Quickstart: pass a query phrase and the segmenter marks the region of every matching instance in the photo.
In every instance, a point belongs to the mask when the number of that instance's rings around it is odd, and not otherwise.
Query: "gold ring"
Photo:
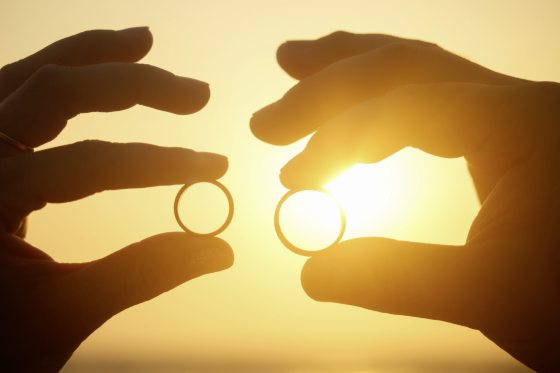
[[[319,252],[330,248],[340,242],[344,234],[346,227],[346,216],[341,204],[334,196],[333,194],[324,188],[319,187],[317,188],[305,188],[290,190],[280,199],[277,205],[274,216],[274,224],[277,235],[283,245],[293,252],[303,256],[311,256]],[[295,194],[304,191],[312,191],[321,193],[331,198],[337,206],[340,218],[340,231],[335,241],[322,249],[318,250],[306,250],[298,247],[289,241],[283,232],[280,223],[280,211],[285,201]]]
[[[195,232],[191,230],[185,225],[181,219],[179,212],[179,204],[182,197],[185,192],[188,188],[195,184],[185,184],[179,191],[175,199],[174,206],[174,214],[177,222],[182,229],[187,233],[198,236],[215,236],[221,233],[228,227],[232,220],[234,211],[234,207],[233,198],[230,192],[224,185],[217,181],[202,181],[214,185],[222,190],[226,197],[228,202],[228,215],[224,223],[217,229],[209,233],[201,233]]]
[[[22,152],[33,152],[34,150],[33,148],[26,145],[1,131],[0,132],[0,140],[18,150]]]

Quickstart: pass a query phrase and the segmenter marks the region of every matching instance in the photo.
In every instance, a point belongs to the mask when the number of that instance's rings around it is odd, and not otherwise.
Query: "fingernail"
[[[210,94],[210,84],[207,83],[201,80],[190,78],[181,77],[179,80],[184,86],[190,90],[194,89],[198,91],[207,91],[209,96]]]
[[[282,135],[282,122],[285,121],[278,109],[279,106],[278,101],[271,104],[254,113],[250,120],[250,128],[255,137],[267,142],[275,143],[280,142],[282,143],[287,142]]]
[[[198,163],[199,167],[207,171],[207,173],[214,178],[218,178],[222,176],[227,171],[229,164],[227,157],[219,154],[207,152],[197,152]]]
[[[300,153],[293,158],[281,169],[279,177],[281,183],[286,187],[290,189],[301,188],[316,188],[322,185],[321,175],[318,171],[321,164],[320,162],[316,162],[312,159],[306,159],[306,153]]]
[[[123,36],[129,38],[135,38],[144,35],[149,32],[149,27],[147,26],[142,26],[140,27],[136,27],[119,30],[119,33]]]
[[[226,244],[220,247],[216,246],[208,250],[212,252],[212,260],[210,260],[211,266],[214,271],[224,270],[232,266],[234,261],[234,255],[232,250],[229,245]]]
[[[174,79],[177,85],[177,93],[173,100],[176,100],[176,105],[173,111],[174,113],[183,115],[186,114],[191,114],[203,108],[207,104],[210,99],[210,91],[209,84],[203,81],[190,78],[177,76]]]
[[[292,188],[294,187],[293,178],[294,162],[292,158],[285,166],[284,165],[280,171],[279,178],[282,184],[288,188]]]
[[[181,77],[181,82],[185,84],[187,84],[191,87],[196,86],[194,87],[209,88],[209,84],[207,82],[191,78],[185,77]]]
[[[255,124],[264,120],[268,119],[274,111],[276,106],[277,106],[277,102],[268,105],[258,111],[254,113],[253,114],[251,120],[251,125]]]

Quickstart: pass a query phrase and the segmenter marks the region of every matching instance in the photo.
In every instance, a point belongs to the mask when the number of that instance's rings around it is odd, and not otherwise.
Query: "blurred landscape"
[[[335,367],[318,365],[292,364],[281,362],[272,362],[268,364],[255,364],[249,361],[238,361],[234,362],[218,361],[162,362],[103,361],[94,361],[81,360],[73,362],[61,372],[66,373],[94,373],[98,372],[113,373],[142,373],[146,372],[171,373],[213,373],[230,372],[235,373],[240,372],[255,373],[259,372],[278,373],[470,373],[474,372],[481,373],[524,373],[532,371],[522,367],[505,364],[454,362],[434,362],[412,361],[377,363],[373,363],[369,366],[339,366]]]

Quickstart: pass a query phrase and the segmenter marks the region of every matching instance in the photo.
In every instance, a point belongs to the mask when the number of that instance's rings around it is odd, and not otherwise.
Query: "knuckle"
[[[74,153],[82,159],[87,159],[91,157],[95,157],[107,151],[111,148],[113,144],[104,141],[88,139],[77,142],[72,145]]]
[[[528,84],[536,91],[537,95],[541,98],[552,98],[556,103],[560,102],[560,83],[548,81],[542,81],[538,82],[532,82]]]
[[[99,169],[100,165],[103,168],[114,167],[115,159],[121,156],[122,151],[119,151],[120,148],[119,144],[97,140],[88,139],[72,144],[72,148],[71,151],[73,159],[77,160],[84,167],[88,167],[93,170]]]
[[[86,139],[88,140],[82,140],[74,144],[77,148],[82,149],[88,151],[94,148],[107,144],[107,142],[100,140],[90,139]]]
[[[419,98],[419,96],[426,87],[416,84],[404,84],[393,89],[388,92],[379,99],[379,106],[392,109],[401,105],[409,104],[413,101]]]
[[[23,157],[12,157],[0,160],[0,192],[1,202],[6,211],[10,212],[8,216],[2,217],[12,223],[15,230],[20,226],[22,220],[29,212],[43,208],[46,204],[40,193],[36,192],[30,179],[29,172]]]
[[[5,191],[15,184],[15,185],[19,184],[15,181],[21,177],[21,172],[18,172],[18,169],[11,160],[11,158],[0,159],[0,181],[1,179],[0,187]]]
[[[408,41],[396,41],[374,50],[369,53],[366,58],[370,64],[377,66],[383,66],[394,71],[402,71],[408,74],[418,73],[426,69],[433,69],[434,61],[439,59],[442,56],[439,56],[440,51],[432,48],[428,48],[417,43]]]
[[[62,77],[65,69],[64,67],[52,64],[48,64],[41,67],[32,75],[28,81],[33,94],[40,96],[44,99],[55,99],[56,97],[65,96]],[[52,93],[56,91],[56,95]]]
[[[396,63],[404,63],[402,62],[410,63],[416,61],[420,62],[432,59],[428,56],[433,56],[433,53],[438,53],[437,51],[442,49],[440,47],[434,44],[417,41],[397,41],[386,45],[378,50]],[[425,56],[420,60],[418,57]]]
[[[91,43],[100,40],[100,35],[103,35],[111,31],[99,30],[86,30],[68,37],[59,41],[60,47],[71,53],[87,52],[87,46],[91,45]],[[84,62],[88,59],[83,58]],[[79,58],[81,56],[76,56]]]
[[[17,71],[17,63],[10,63],[0,68],[0,89],[13,89],[14,83],[16,79]]]
[[[33,81],[38,83],[53,82],[60,78],[61,73],[63,69],[63,67],[53,64],[47,64],[40,67],[32,76]]]
[[[518,105],[520,107],[527,106],[528,102],[533,110],[526,110],[527,114],[526,122],[537,120],[558,134],[558,124],[560,121],[560,105],[558,104],[560,101],[560,83],[548,81],[542,81],[540,82],[532,82],[526,83],[520,88],[526,92],[522,96],[522,100],[526,103]]]
[[[111,30],[88,30],[77,34],[67,39],[66,40],[65,47],[76,59],[78,65],[95,63],[100,62],[98,55],[99,48],[106,47],[106,42],[110,41],[110,38],[116,36],[118,32]]]
[[[125,298],[128,298],[131,303],[138,303],[151,299],[153,293],[152,289],[156,288],[159,280],[157,275],[154,275],[153,271],[150,270],[149,265],[141,260],[137,260],[136,262],[130,263],[130,271],[125,271],[123,288],[125,293]]]
[[[335,41],[345,40],[355,35],[351,33],[346,31],[340,30],[338,30],[328,35],[327,36],[326,38],[330,40],[337,40]]]
[[[108,33],[112,34],[116,34],[116,32],[111,30],[87,30],[76,34],[69,39],[73,42],[73,47],[78,48],[91,41],[101,38],[99,37]]]
[[[413,54],[417,52],[417,47],[415,47],[409,43],[400,41],[399,42],[395,42],[387,45],[382,48],[384,52],[396,59],[400,60],[404,60],[410,58]]]
[[[23,166],[20,161],[20,157],[12,157],[0,159],[0,180],[2,180],[1,185],[3,189],[21,190],[21,186],[23,185],[28,173]]]
[[[433,97],[436,92],[445,91],[446,85],[442,86],[434,83],[419,84],[413,83],[404,84],[397,87],[388,92],[380,101],[386,100],[386,102],[396,102],[402,105],[404,103],[412,104],[414,102],[422,102]]]

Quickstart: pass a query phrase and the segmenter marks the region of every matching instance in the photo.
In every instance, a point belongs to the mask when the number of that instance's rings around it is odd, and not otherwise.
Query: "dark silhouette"
[[[198,237],[181,233],[165,233],[133,244],[100,260],[80,264],[57,263],[45,253],[22,240],[24,220],[28,214],[52,202],[69,202],[105,190],[177,184],[218,179],[226,172],[228,166],[226,157],[179,148],[163,148],[146,144],[119,144],[96,141],[86,141],[34,153],[24,152],[8,139],[33,147],[47,143],[61,132],[69,119],[83,112],[121,110],[139,104],[179,114],[187,114],[200,110],[210,97],[207,83],[177,76],[152,66],[133,63],[149,52],[153,40],[147,27],[118,31],[90,31],[59,41],[31,56],[0,69],[0,131],[9,137],[0,142],[0,371],[5,372],[54,372],[61,368],[84,339],[107,320],[124,309],[152,298],[184,282],[204,274],[224,269],[232,265],[233,255],[228,243],[214,237]],[[61,237],[65,232],[52,232]]]
[[[279,145],[288,144],[316,131],[303,152],[292,159],[281,171],[280,179],[287,188],[321,184],[341,170],[359,162],[377,162],[410,145],[440,157],[465,157],[482,205],[463,246],[434,245],[370,237],[349,240],[310,258],[302,271],[302,284],[309,295],[316,300],[350,304],[378,311],[447,321],[479,330],[503,349],[528,366],[539,371],[557,371],[560,364],[560,152],[560,84],[528,81],[496,73],[428,43],[383,35],[361,35],[338,32],[317,40],[287,42],[278,49],[278,62],[289,74],[300,81],[278,101],[254,114],[250,124],[254,134],[262,140]]]
[[[382,35],[360,35],[338,32],[318,40],[288,42],[277,51],[282,68],[301,81],[278,102],[255,114],[250,125],[260,139],[277,144],[287,144],[317,130],[304,152],[291,160],[281,173],[281,181],[289,188],[320,184],[344,168],[358,162],[377,162],[406,146],[414,146],[440,157],[466,157],[482,206],[464,246],[431,245],[378,238],[363,238],[346,241],[311,258],[304,267],[301,283],[314,299],[355,305],[379,311],[442,320],[477,329],[516,358],[538,371],[554,371],[560,355],[559,327],[560,196],[558,170],[559,161],[560,86],[556,83],[528,81],[498,74],[452,54],[432,44]],[[67,120],[83,112],[121,110],[140,104],[182,115],[194,112],[205,106],[210,93],[205,83],[177,76],[155,67],[135,63],[150,50],[152,39],[147,27],[116,31],[89,31],[58,42],[29,57],[0,69],[0,132],[7,136],[0,141],[0,369],[4,371],[47,372],[59,370],[83,340],[116,313],[153,297],[195,277],[229,267],[234,259],[229,245],[216,237],[197,237],[182,233],[166,233],[135,243],[107,257],[88,263],[57,263],[45,253],[22,240],[26,216],[48,204],[73,201],[104,190],[177,184],[217,179],[227,171],[227,159],[214,154],[142,144],[121,144],[87,141],[33,153],[21,151],[50,142],[64,129]]]

